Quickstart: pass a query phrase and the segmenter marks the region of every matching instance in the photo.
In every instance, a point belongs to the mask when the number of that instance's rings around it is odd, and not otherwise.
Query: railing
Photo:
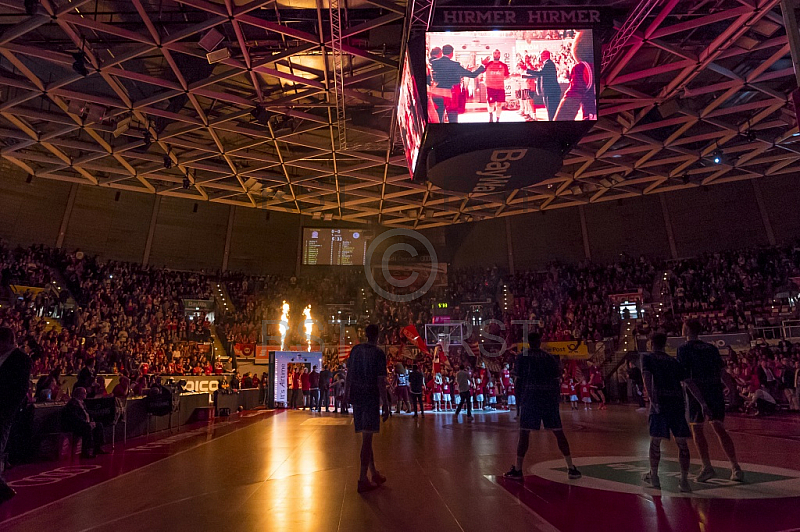
[[[783,332],[784,338],[795,339],[800,337],[800,320],[792,320],[788,321],[783,321]]]
[[[780,340],[784,338],[784,328],[781,326],[767,326],[763,327],[755,327],[751,333],[751,339],[761,339],[767,341],[776,340]]]

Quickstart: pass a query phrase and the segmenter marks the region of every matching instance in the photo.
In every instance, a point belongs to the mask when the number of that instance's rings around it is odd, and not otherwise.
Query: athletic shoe
[[[744,480],[744,474],[740,466],[735,469],[733,469],[731,475],[730,480],[737,482],[743,482]]]
[[[696,482],[701,483],[706,482],[717,475],[715,471],[712,466],[707,468],[703,467],[696,478]]]
[[[510,470],[503,475],[503,477],[512,480],[520,481],[524,481],[523,471],[517,470],[513,464]]]
[[[653,476],[651,472],[647,472],[642,475],[642,479],[643,483],[647,484],[650,488],[661,490],[660,480],[657,475]]]
[[[376,471],[372,476],[372,482],[379,486],[380,485],[384,484],[387,480],[385,476],[381,475],[380,473]]]
[[[683,493],[690,493],[693,491],[690,485],[688,480],[680,480],[679,483],[679,491]]]
[[[0,479],[0,504],[7,501],[11,499],[16,495],[16,491],[6,484]]]
[[[374,490],[380,486],[368,480],[363,481],[359,480],[357,486],[357,492],[362,493]]]
[[[582,475],[579,470],[575,467],[574,466],[568,469],[568,478],[571,480],[581,479]]]

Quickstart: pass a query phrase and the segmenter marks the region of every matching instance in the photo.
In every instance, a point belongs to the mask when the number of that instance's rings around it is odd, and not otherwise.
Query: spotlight
[[[756,132],[751,129],[748,129],[745,135],[748,142],[753,142],[757,140]]]
[[[170,169],[172,166],[172,160],[170,156],[169,155],[165,155],[163,164],[165,169]]]
[[[191,182],[189,178],[188,177],[184,177],[183,180],[183,189],[189,189]]]
[[[144,146],[145,148],[149,148],[152,143],[152,136],[148,129],[143,132],[143,138]]]
[[[271,117],[271,113],[269,113],[262,105],[258,105],[251,111],[251,115],[255,120],[263,125],[267,124]]]
[[[712,153],[712,160],[714,164],[721,164],[723,161],[723,153],[721,150],[717,150]]]
[[[71,54],[74,60],[72,67],[74,71],[84,77],[88,75],[89,73],[85,63],[85,56],[82,51]]]

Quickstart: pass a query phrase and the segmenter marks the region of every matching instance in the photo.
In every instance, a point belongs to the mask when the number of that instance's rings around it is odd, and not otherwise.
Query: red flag
[[[414,324],[404,327],[401,331],[404,337],[410,342],[417,346],[421,351],[427,355],[431,355],[424,340],[419,334]]]

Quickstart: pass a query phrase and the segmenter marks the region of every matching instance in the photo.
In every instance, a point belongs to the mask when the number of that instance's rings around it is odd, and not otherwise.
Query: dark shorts
[[[555,395],[555,401],[551,398],[547,400],[535,399],[530,400],[526,399],[522,401],[519,412],[520,418],[520,429],[529,430],[539,430],[543,423],[545,429],[562,429],[562,424],[559,409],[559,396]]]
[[[505,93],[505,89],[496,89],[487,87],[487,99],[488,103],[501,102],[506,102]]]
[[[710,421],[724,421],[725,415],[725,404],[723,390],[709,390],[701,388],[700,390],[707,405],[708,405],[711,414]],[[689,423],[701,423],[705,421],[700,404],[691,393],[687,394],[689,417]]]
[[[355,432],[357,433],[378,433],[380,428],[380,407],[379,402],[370,402],[366,403],[352,404]]]
[[[397,386],[395,390],[395,394],[398,401],[403,401],[410,402],[410,395],[408,386]]]
[[[685,409],[681,408],[662,408],[659,414],[651,413],[649,417],[649,431],[651,437],[669,439],[671,434],[676,438],[687,438],[691,437],[690,429],[686,419]]]

